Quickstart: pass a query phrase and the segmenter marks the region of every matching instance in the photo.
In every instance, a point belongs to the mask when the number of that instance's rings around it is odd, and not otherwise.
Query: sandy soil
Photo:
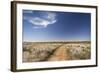
[[[70,58],[69,54],[67,53],[67,49],[63,48],[65,47],[63,46],[59,47],[48,59],[48,61],[58,61],[69,60]]]

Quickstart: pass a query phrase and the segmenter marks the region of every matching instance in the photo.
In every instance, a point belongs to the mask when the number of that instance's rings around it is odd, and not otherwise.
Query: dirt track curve
[[[58,61],[69,60],[70,58],[68,51],[68,49],[66,48],[63,47],[65,46],[62,46],[58,48],[54,51],[54,53],[48,57],[47,61]]]

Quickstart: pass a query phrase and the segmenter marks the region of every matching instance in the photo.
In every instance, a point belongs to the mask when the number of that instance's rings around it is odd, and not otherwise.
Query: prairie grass
[[[31,42],[32,43],[28,42],[24,42],[26,43],[23,43],[23,62],[37,62],[44,61],[48,61],[51,56],[52,55],[56,52],[57,52],[57,54],[61,54],[61,52],[63,52],[63,50],[60,52],[58,52],[57,51],[59,51],[59,47],[64,47],[62,49],[67,49],[65,50],[64,51],[67,51],[63,53],[66,54],[67,54],[67,57],[69,57],[68,60],[81,60],[90,59],[91,57],[91,44],[86,42],[80,43],[81,42],[73,43],[74,42],[70,43],[72,42],[68,43],[66,42],[60,43],[62,42],[58,43],[54,42],[55,43],[48,43],[50,42],[46,43],[40,42],[39,43]],[[56,58],[56,57],[54,57],[56,61],[57,60],[58,61]]]

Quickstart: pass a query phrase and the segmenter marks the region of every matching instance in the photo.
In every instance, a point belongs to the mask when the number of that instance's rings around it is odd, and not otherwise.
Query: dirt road
[[[50,61],[58,61],[69,60],[70,58],[70,57],[68,53],[68,49],[63,46],[62,46],[57,49],[56,50],[47,60]]]

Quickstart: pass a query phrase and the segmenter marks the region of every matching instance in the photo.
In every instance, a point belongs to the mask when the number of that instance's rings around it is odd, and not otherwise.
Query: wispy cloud
[[[33,11],[31,10],[23,10],[23,13],[33,13]]]
[[[23,18],[26,20],[35,26],[33,27],[36,28],[46,28],[48,25],[56,23],[57,19],[56,18],[56,13],[50,12],[41,12],[39,13],[40,15],[40,17],[38,16],[31,17],[33,16],[27,17],[27,16]]]
[[[48,19],[48,20],[54,20],[56,18],[56,14],[52,12],[45,12],[45,15],[43,15],[44,18]],[[44,13],[43,14],[44,14]]]

